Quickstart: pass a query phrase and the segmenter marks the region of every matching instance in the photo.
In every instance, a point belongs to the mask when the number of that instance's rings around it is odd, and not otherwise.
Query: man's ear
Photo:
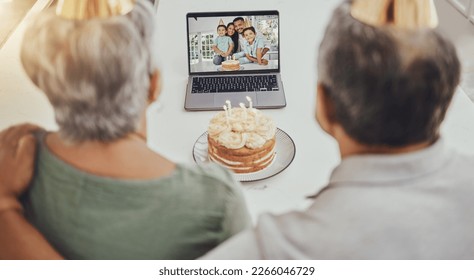
[[[161,92],[161,74],[159,70],[155,70],[150,76],[150,86],[148,96],[148,102],[151,103],[157,100]]]
[[[331,135],[333,130],[336,123],[335,110],[334,105],[331,99],[328,94],[326,87],[322,83],[318,83],[317,87],[316,110],[316,119],[319,124],[324,131]]]

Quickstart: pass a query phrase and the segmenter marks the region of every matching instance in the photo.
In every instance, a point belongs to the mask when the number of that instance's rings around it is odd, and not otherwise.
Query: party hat
[[[354,0],[351,7],[351,15],[356,19],[368,25],[377,26],[391,25],[403,28],[412,29],[429,27],[427,28],[435,28],[438,24],[438,19],[433,0]]]
[[[252,24],[251,20],[250,20],[247,18],[245,18],[244,23],[244,27],[247,28],[252,26]]]
[[[115,16],[124,15],[130,12],[134,7],[136,0],[59,0],[56,10],[56,14],[67,19],[81,20],[95,18],[105,18]]]

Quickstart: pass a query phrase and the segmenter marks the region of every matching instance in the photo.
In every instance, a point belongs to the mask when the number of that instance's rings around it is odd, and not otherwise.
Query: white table
[[[188,74],[185,16],[187,12],[255,9],[256,10],[275,9],[280,11],[280,42],[282,77],[287,97],[288,106],[283,109],[264,111],[275,119],[277,126],[288,133],[296,143],[296,157],[288,169],[273,178],[253,183],[243,184],[244,192],[254,220],[261,212],[279,213],[294,209],[301,209],[309,203],[304,196],[317,192],[326,183],[332,169],[340,161],[336,143],[319,128],[314,119],[315,90],[317,77],[316,70],[317,47],[322,37],[325,26],[335,6],[339,1],[320,0],[316,1],[291,0],[223,1],[161,0],[158,8],[160,39],[157,47],[161,52],[161,65],[164,81],[159,111],[155,105],[148,111],[149,137],[149,144],[151,148],[174,161],[193,164],[192,149],[195,140],[206,130],[208,122],[215,112],[187,112],[183,109],[185,90]],[[22,23],[0,52],[0,130],[14,123],[29,121],[40,124],[50,129],[56,128],[51,107],[44,95],[29,82],[21,67],[18,56],[21,38],[26,24]],[[447,144],[459,150],[474,154],[474,106],[463,92],[459,91],[456,95],[443,127],[443,131]],[[40,0],[34,9],[33,13],[41,7],[48,0]]]

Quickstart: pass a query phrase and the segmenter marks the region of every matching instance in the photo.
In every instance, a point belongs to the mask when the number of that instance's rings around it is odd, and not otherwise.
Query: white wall
[[[453,41],[458,51],[458,54],[464,66],[474,69],[474,51],[473,53],[474,45],[474,24],[470,22],[467,16],[457,9],[447,0],[434,0],[439,18],[439,25],[437,29],[445,36]]]
[[[203,32],[205,33],[212,32],[216,33],[217,29],[217,27],[221,18],[221,17],[205,17],[203,18],[199,18],[197,21],[192,18],[189,18],[189,32],[192,33]],[[226,27],[229,22],[232,22],[235,17],[222,17],[222,18]]]
[[[438,28],[443,34],[456,42],[463,39],[467,37],[467,36],[472,37],[474,36],[474,26],[460,11],[455,8],[446,0],[434,0],[439,18],[440,23]]]
[[[459,58],[461,62],[462,66],[461,87],[468,96],[474,101],[474,26],[473,22],[469,21],[467,14],[469,6],[465,6],[465,9],[461,9],[459,5],[456,9],[448,0],[434,0],[437,10],[440,23],[438,29],[440,32],[453,41],[457,49]],[[471,7],[471,12],[474,12],[474,0],[472,0]],[[466,2],[457,2],[466,4],[469,2],[465,1]]]

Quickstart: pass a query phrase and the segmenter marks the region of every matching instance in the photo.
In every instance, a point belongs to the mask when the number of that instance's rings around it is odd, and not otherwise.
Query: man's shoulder
[[[472,166],[474,166],[474,154],[468,154],[462,153],[455,151],[453,151],[452,154],[455,160],[455,164],[461,165],[469,169],[472,169]],[[474,176],[474,173],[471,174]]]

